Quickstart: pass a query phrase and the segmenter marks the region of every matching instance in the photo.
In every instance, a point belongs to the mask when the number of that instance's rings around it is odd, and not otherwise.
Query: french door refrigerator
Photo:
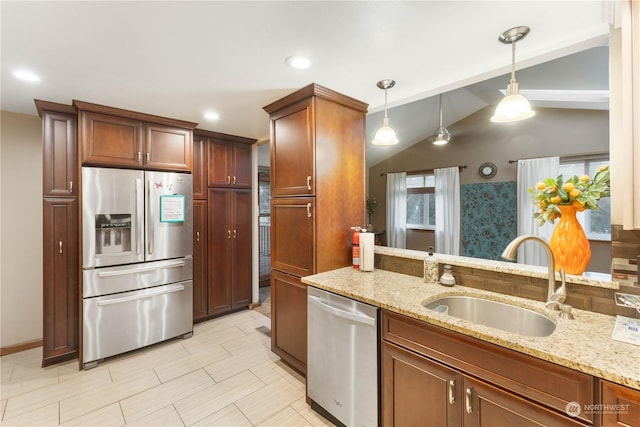
[[[190,337],[193,329],[192,276],[193,228],[192,217],[192,175],[184,173],[164,172],[88,167],[82,167],[83,302],[83,364],[85,369],[94,368],[101,359],[182,335]]]

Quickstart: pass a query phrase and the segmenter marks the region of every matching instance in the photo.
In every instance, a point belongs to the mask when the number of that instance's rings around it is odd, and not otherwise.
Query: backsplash
[[[621,285],[637,287],[635,289],[640,289],[638,282],[638,258],[640,255],[640,230],[623,230],[622,226],[618,225],[612,225],[612,276],[613,280],[618,281]]]
[[[519,275],[459,266],[454,266],[453,273],[457,283],[463,286],[495,292],[540,301],[546,301],[548,285],[547,279],[538,278]],[[615,305],[614,296],[616,290],[568,283],[566,303],[578,309],[591,311],[609,315],[619,315],[640,318],[640,314],[636,310]],[[375,268],[386,270],[419,277],[423,276],[423,261],[413,259],[387,255],[376,253],[375,258]],[[636,286],[632,288],[626,287],[622,291],[640,295],[640,287]],[[439,265],[439,274],[442,274],[442,265]]]
[[[498,182],[467,184],[461,185],[461,226],[462,246],[461,255],[476,258],[500,260],[501,251],[513,239],[517,236],[517,214],[516,181],[507,181],[505,182]]]

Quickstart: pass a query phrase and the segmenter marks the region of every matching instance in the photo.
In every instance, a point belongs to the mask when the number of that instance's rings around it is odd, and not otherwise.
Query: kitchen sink
[[[551,319],[539,313],[528,309],[505,303],[472,296],[446,296],[424,304],[425,308],[444,313],[457,318],[467,320],[475,323],[526,336],[537,337],[550,336],[554,331],[557,325]]]

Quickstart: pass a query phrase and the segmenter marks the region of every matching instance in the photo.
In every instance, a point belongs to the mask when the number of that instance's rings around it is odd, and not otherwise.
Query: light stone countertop
[[[542,302],[456,285],[452,287],[424,283],[421,278],[378,269],[372,272],[361,272],[349,267],[339,269],[301,278],[306,284],[439,326],[492,343],[629,387],[640,390],[640,347],[611,339],[615,317],[576,309],[572,310],[575,320],[559,319],[558,314],[546,309]],[[448,295],[473,295],[525,307],[547,315],[557,323],[556,331],[548,337],[528,337],[495,329],[433,311],[423,307],[423,303]],[[376,246],[376,254],[387,250]],[[412,251],[421,254],[424,258],[424,252]]]

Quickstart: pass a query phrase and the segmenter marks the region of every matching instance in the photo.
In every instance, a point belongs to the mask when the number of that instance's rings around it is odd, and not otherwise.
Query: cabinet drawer
[[[315,248],[316,244],[315,209],[315,198],[272,198],[271,203],[271,244],[272,268],[299,276],[304,276],[316,273]]]
[[[589,375],[526,355],[474,338],[394,313],[383,311],[382,322],[382,338],[462,371],[563,412],[569,402],[577,402],[582,405],[594,402],[595,379]],[[582,412],[578,418],[593,423],[593,415]]]

